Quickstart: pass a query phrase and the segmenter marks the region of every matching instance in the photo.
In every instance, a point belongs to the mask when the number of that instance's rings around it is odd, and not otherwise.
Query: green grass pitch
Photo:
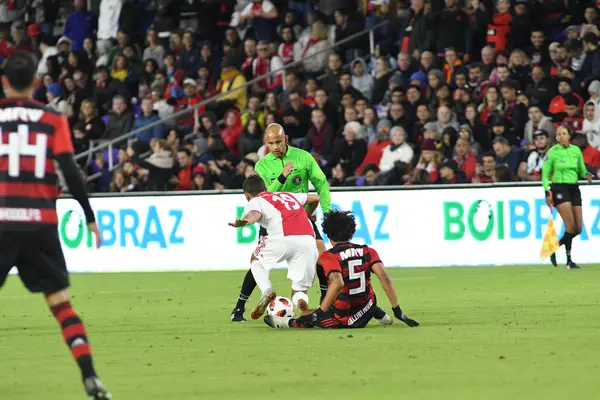
[[[73,275],[74,305],[87,324],[98,371],[116,400],[259,399],[500,399],[598,399],[600,368],[600,264],[575,271],[545,267],[505,267],[390,269],[404,309],[423,326],[411,329],[401,323],[385,328],[373,322],[363,330],[328,331],[318,330],[272,330],[261,321],[233,324],[228,320],[244,272],[197,272]],[[28,295],[13,275],[0,293],[0,398],[13,400],[40,399],[73,400],[85,398],[76,367],[60,337],[58,327],[39,296]],[[282,270],[273,272],[273,280],[281,295],[289,296],[289,284]],[[374,277],[380,305],[389,310],[389,304]],[[309,295],[317,300],[315,289]],[[254,305],[256,293],[248,305]]]

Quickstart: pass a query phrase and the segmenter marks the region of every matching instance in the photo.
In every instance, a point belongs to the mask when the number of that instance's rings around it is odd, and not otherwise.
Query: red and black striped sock
[[[82,373],[84,379],[90,377],[96,376],[93,365],[91,349],[88,342],[86,329],[80,318],[69,302],[66,302],[50,308],[53,314],[61,326],[62,331],[62,335],[78,365]]]

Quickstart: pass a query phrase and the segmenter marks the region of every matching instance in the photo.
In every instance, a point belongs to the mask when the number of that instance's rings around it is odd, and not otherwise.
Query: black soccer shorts
[[[6,231],[0,230],[0,288],[3,284],[13,266],[17,267],[21,281],[30,292],[51,294],[69,287],[69,277],[56,226],[51,226],[27,231]]]
[[[573,206],[582,206],[582,201],[580,189],[578,184],[552,184],[551,187],[552,195],[552,199],[555,206],[567,202],[571,202]]]
[[[311,221],[315,235],[316,240],[323,240],[323,239],[314,221]],[[265,228],[261,226],[259,232],[259,244],[263,236],[268,236],[268,234]]]

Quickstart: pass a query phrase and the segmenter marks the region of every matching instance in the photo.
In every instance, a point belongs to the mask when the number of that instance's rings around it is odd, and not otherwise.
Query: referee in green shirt
[[[320,167],[309,152],[289,146],[287,137],[282,126],[278,124],[270,124],[265,131],[264,141],[270,152],[256,164],[255,169],[259,176],[264,180],[269,192],[309,193],[308,182],[311,182],[320,198],[321,208],[324,214],[330,210],[330,192],[327,180]],[[255,287],[256,283],[250,269],[244,279],[238,301],[231,315],[231,320],[236,323],[245,321],[244,316],[245,304]],[[327,290],[328,282],[321,269],[317,269],[322,298]],[[323,240],[313,220],[313,228],[314,228],[319,255],[326,250]],[[268,233],[261,227],[259,240]]]
[[[587,170],[584,162],[583,155],[579,147],[571,144],[571,133],[567,127],[561,126],[556,133],[557,144],[548,150],[546,160],[542,166],[542,184],[545,191],[547,204],[551,209],[555,205],[565,225],[565,232],[559,243],[565,245],[567,258],[566,269],[576,269],[581,268],[571,260],[572,241],[582,230],[582,201],[578,182],[579,178],[586,178],[589,184],[592,180],[592,175]],[[551,261],[553,265],[557,267],[556,255],[552,254]]]

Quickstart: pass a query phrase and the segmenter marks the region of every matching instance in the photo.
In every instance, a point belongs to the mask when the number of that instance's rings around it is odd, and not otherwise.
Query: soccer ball
[[[289,299],[281,296],[277,296],[267,307],[267,314],[274,316],[291,318],[294,314],[294,307],[292,301]]]

